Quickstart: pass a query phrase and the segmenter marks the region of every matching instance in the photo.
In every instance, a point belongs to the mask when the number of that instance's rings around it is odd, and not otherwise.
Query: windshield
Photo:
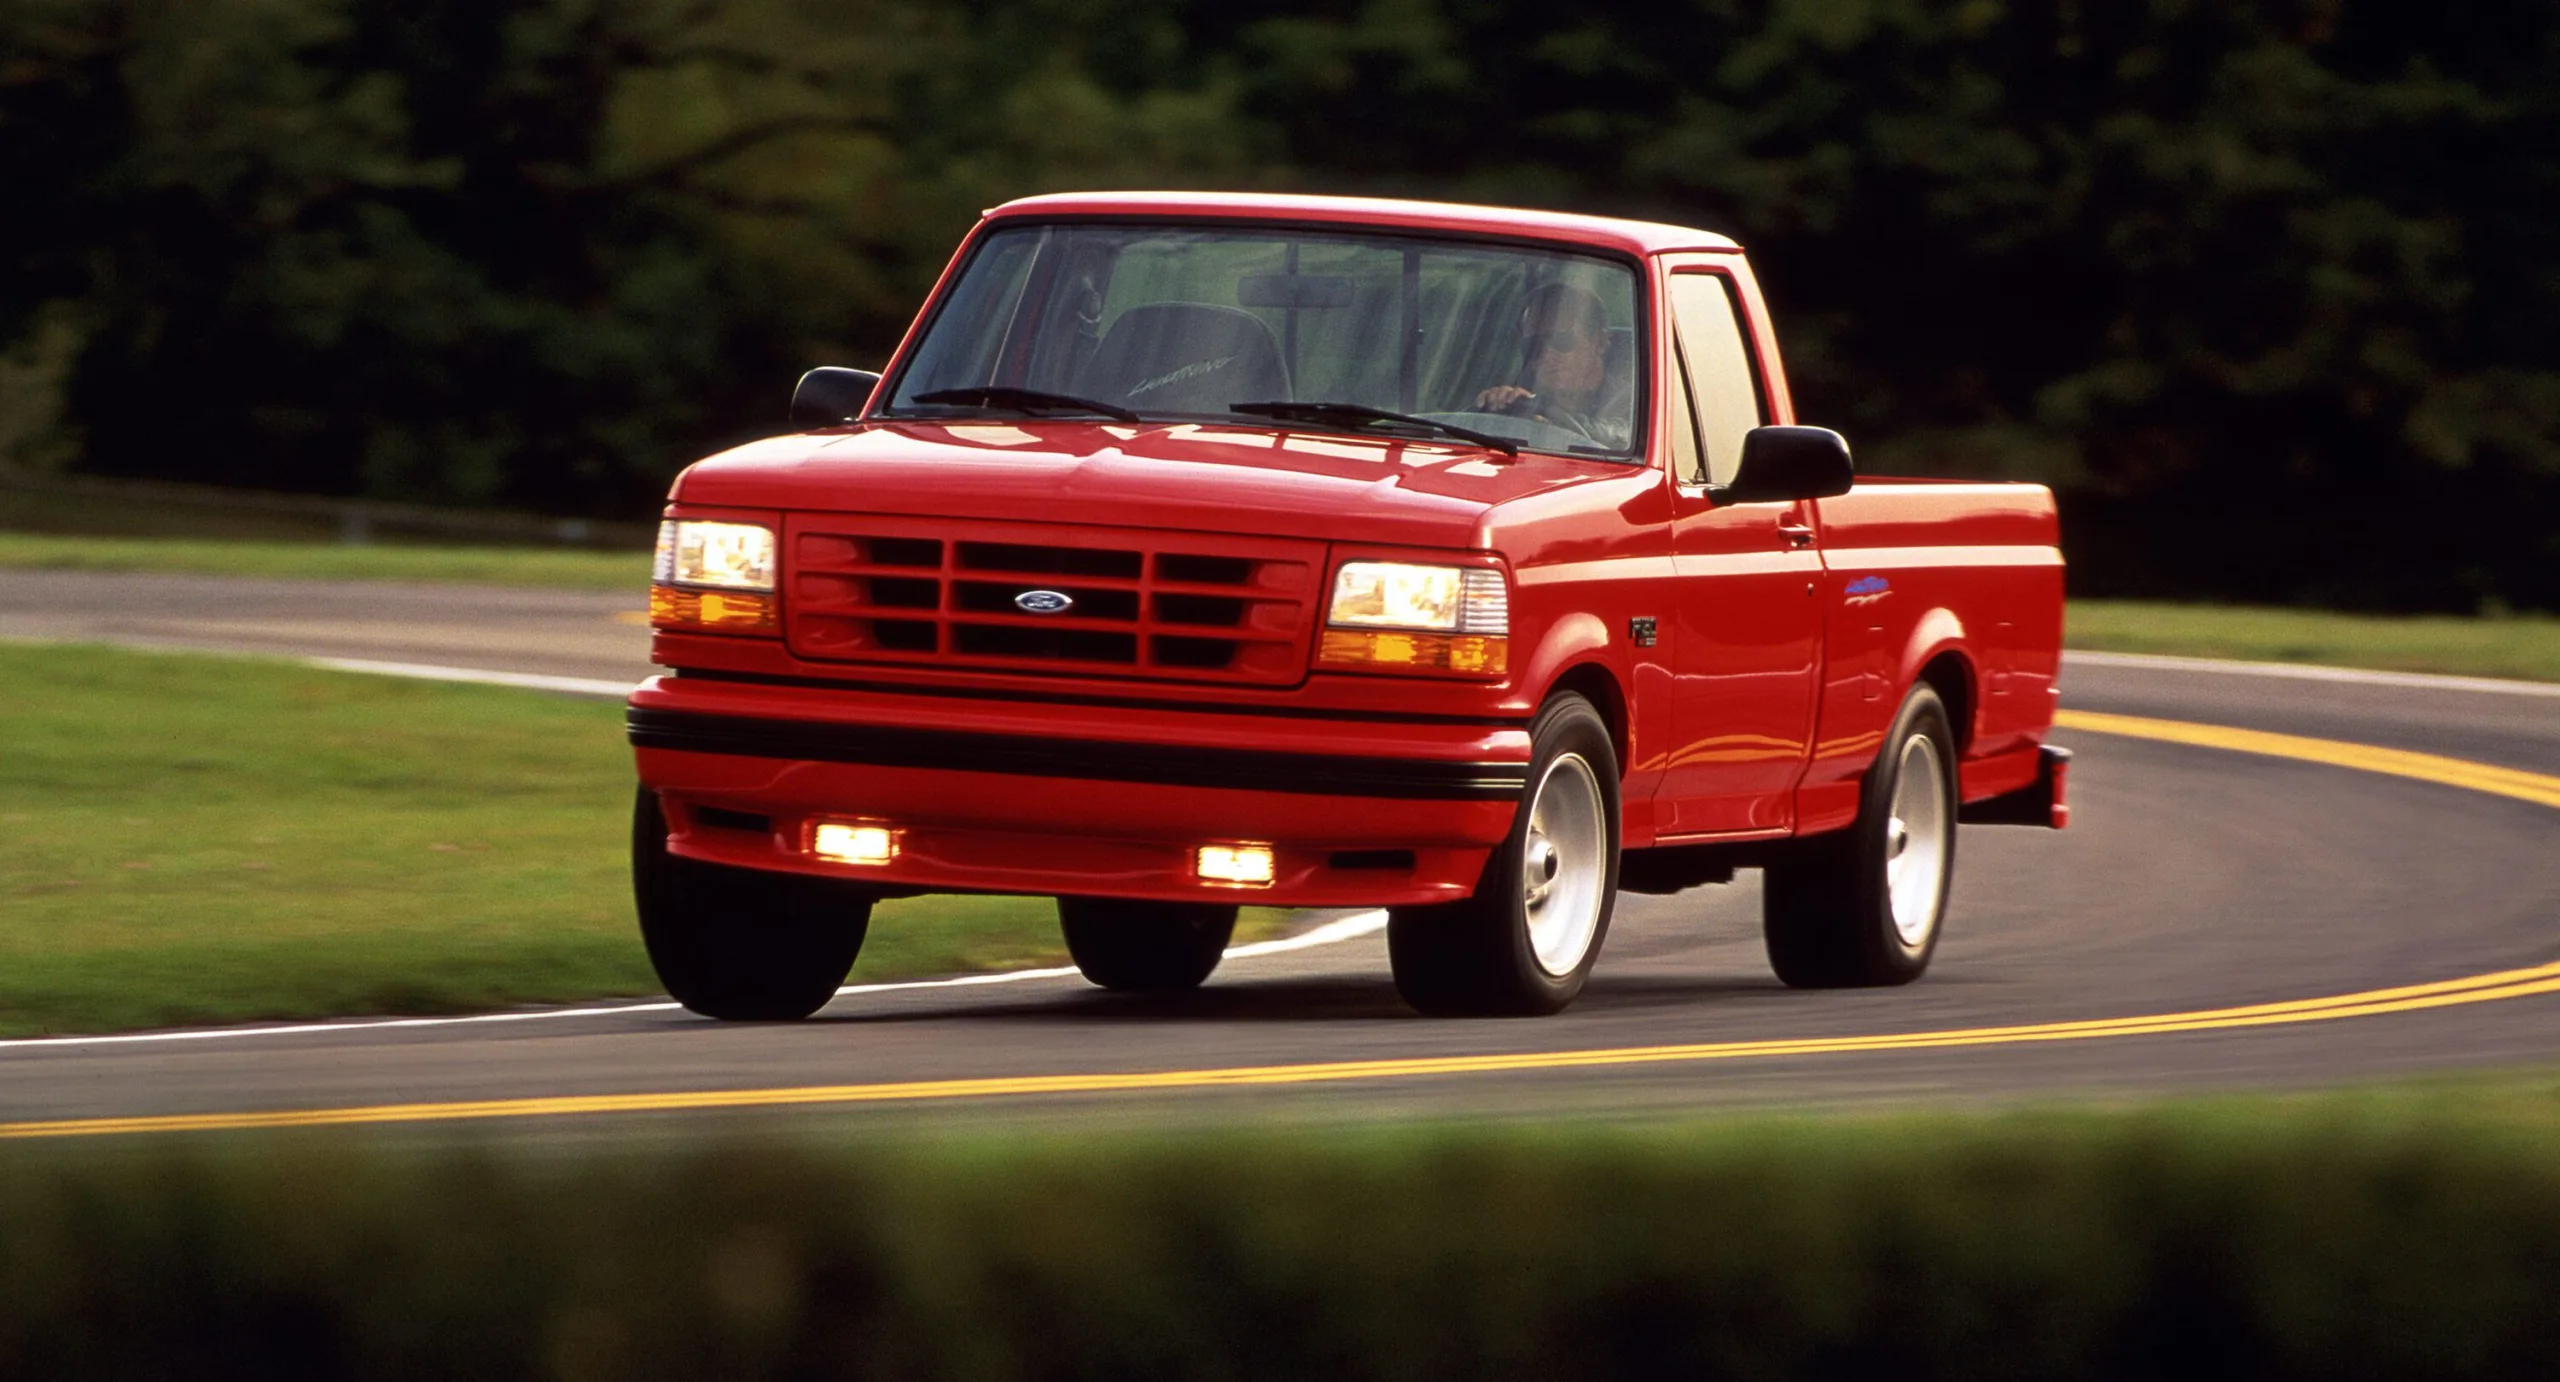
[[[885,413],[909,418],[969,415],[1118,416],[1503,441],[1538,450],[1632,460],[1641,453],[1635,271],[1621,259],[1541,249],[1311,229],[1110,223],[1007,226],[985,235],[897,381]]]

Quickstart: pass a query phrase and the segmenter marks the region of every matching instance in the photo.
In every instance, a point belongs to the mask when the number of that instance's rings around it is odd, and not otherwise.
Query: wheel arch
[[[1597,661],[1581,661],[1565,668],[1550,682],[1541,700],[1541,704],[1564,692],[1578,693],[1591,703],[1607,727],[1613,752],[1618,760],[1618,776],[1622,782],[1630,771],[1629,705],[1623,688],[1612,669]]]
[[[1970,659],[1961,651],[1950,649],[1938,653],[1925,663],[1915,677],[1913,685],[1929,685],[1945,704],[1956,742],[1955,747],[1960,760],[1969,751],[1974,735],[1974,724],[1978,701],[1974,671]]]
[[[1632,767],[1634,728],[1628,686],[1638,669],[1630,664],[1630,648],[1611,637],[1611,627],[1590,611],[1576,610],[1559,617],[1538,639],[1525,664],[1515,664],[1521,690],[1537,689],[1538,701],[1524,709],[1533,711],[1560,692],[1575,691],[1591,702],[1608,728],[1622,783]]]
[[[1980,702],[1978,672],[1962,620],[1943,607],[1931,610],[1917,621],[1900,660],[1898,683],[1905,697],[1911,689],[1926,683],[1945,701],[1960,759],[1969,749],[1974,738],[1975,722]]]

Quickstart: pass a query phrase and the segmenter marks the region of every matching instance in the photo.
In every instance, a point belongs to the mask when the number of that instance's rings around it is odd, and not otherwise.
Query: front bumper
[[[674,854],[737,866],[843,877],[894,892],[1013,892],[1305,906],[1411,905],[1466,897],[1513,821],[1530,751],[1525,724],[1422,716],[1400,723],[1343,712],[1112,708],[1003,698],[783,686],[697,677],[659,677],[634,692],[628,718],[641,782],[661,796]],[[878,822],[898,831],[896,856],[879,864],[836,864],[809,849],[819,820]],[[1269,844],[1275,854],[1274,882],[1254,888],[1202,881],[1192,871],[1202,844]]]

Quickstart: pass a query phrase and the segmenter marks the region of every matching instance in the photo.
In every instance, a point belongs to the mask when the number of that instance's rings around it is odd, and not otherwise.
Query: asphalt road
[[[832,1127],[948,1118],[1007,1126],[1076,1120],[1324,1120],[1416,1115],[1634,1117],[1744,1105],[2007,1100],[2065,1094],[2296,1088],[2410,1073],[2552,1063],[2560,1057],[2560,993],[2418,995],[2236,1016],[2227,1010],[2458,981],[2560,963],[2560,816],[2548,805],[2381,773],[2099,733],[2062,733],[2076,753],[2072,830],[1966,829],[1949,924],[1929,977],[1904,990],[1807,993],[1778,986],[1759,949],[1756,878],[1667,898],[1626,897],[1587,993],[1563,1016],[1531,1021],[1435,1021],[1414,1016],[1394,998],[1381,935],[1231,962],[1199,993],[1176,999],[1122,998],[1065,978],[850,994],[801,1025],[725,1026],[650,1005],[523,1020],[52,1044],[0,1043],[0,1123],[518,1100],[491,1128],[616,1135],[663,1120],[816,1120]],[[0,572],[0,637],[87,639],[436,663],[620,680],[645,672],[645,637],[618,596],[481,591],[462,609],[450,589]],[[2560,774],[2560,695],[2284,677],[2075,659],[2066,670],[2065,706],[2410,749]],[[688,1100],[630,1099],[632,1111],[598,1117],[583,1097],[737,1094],[781,1106],[760,1112],[644,1112]],[[2203,1012],[2168,1024],[2053,1025]]]
[[[0,570],[0,638],[108,642],[138,647],[193,648],[301,657],[344,657],[556,675],[638,680],[650,673],[644,594],[411,583],[367,583],[219,578],[176,574]]]

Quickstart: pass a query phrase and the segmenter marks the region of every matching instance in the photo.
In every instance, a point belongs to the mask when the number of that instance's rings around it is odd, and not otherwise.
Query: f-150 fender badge
[[[1879,576],[1867,576],[1847,583],[1843,588],[1845,603],[1852,605],[1862,605],[1879,601],[1890,593],[1891,585],[1889,579]]]
[[[1074,606],[1073,598],[1061,592],[1043,589],[1034,589],[1022,592],[1014,598],[1014,603],[1024,612],[1036,614],[1055,614],[1065,612]]]
[[[1634,616],[1629,619],[1629,636],[1635,646],[1644,647],[1656,646],[1657,638],[1657,622],[1654,616]]]

